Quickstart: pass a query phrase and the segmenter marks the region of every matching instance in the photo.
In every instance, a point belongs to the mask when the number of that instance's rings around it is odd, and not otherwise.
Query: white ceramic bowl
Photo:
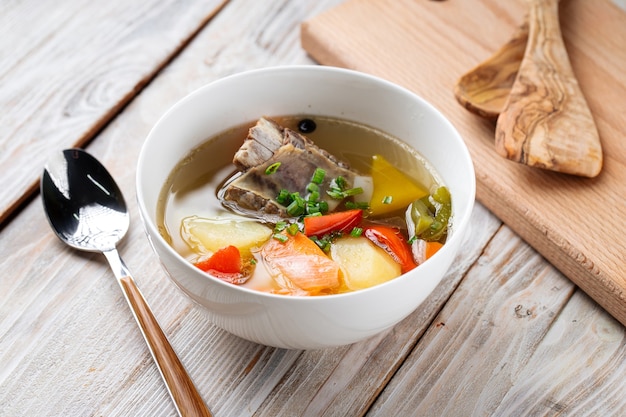
[[[144,144],[139,158],[137,176],[137,194],[141,215],[151,244],[170,278],[186,294],[207,310],[210,321],[229,332],[257,343],[284,348],[311,349],[349,344],[367,338],[396,324],[417,308],[438,284],[454,259],[469,221],[475,198],[475,176],[469,153],[460,135],[446,118],[427,102],[408,90],[381,79],[358,72],[324,66],[288,66],[262,69],[238,74],[212,82],[189,95],[172,107],[155,125]],[[312,297],[298,297],[268,294],[231,285],[208,276],[192,265],[171,248],[158,232],[155,219],[158,196],[173,167],[194,148],[213,135],[261,116],[285,115],[289,114],[325,115],[348,119],[375,127],[405,141],[428,159],[450,190],[453,204],[453,226],[446,244],[430,259],[405,275],[375,287],[346,294]]]

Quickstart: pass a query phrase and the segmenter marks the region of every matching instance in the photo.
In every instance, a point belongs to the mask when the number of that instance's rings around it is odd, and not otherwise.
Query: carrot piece
[[[205,271],[212,270],[225,273],[236,273],[241,272],[241,268],[242,264],[241,259],[241,255],[237,247],[231,245],[217,251],[208,259],[196,263],[197,267]]]
[[[340,286],[339,265],[326,256],[322,250],[311,240],[303,234],[299,232],[294,235],[283,233],[288,238],[284,243],[272,238],[263,246],[261,251],[263,258],[276,281],[282,287],[291,290],[297,294],[303,291],[312,296],[328,290],[332,291]]]
[[[402,235],[399,229],[382,225],[371,225],[364,229],[363,235],[369,239],[375,244],[385,250],[396,262],[400,264],[402,273],[406,273],[417,266],[412,254],[411,248],[408,243]]]
[[[428,259],[434,255],[443,245],[442,243],[435,241],[427,241],[425,244],[425,259]]]
[[[215,252],[210,258],[194,263],[195,266],[217,278],[232,284],[240,285],[246,282],[251,276],[250,271],[243,271],[242,260],[240,252],[237,247],[230,245]]]
[[[360,223],[360,222],[364,213],[359,209],[345,211],[328,214],[320,216],[310,216],[304,218],[304,233],[308,236],[315,236],[320,237],[328,233],[335,232],[349,232]]]

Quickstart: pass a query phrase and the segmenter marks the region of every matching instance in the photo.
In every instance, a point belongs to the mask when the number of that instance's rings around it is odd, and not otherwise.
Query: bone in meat
[[[350,169],[349,165],[316,146],[312,141],[296,132],[280,126],[270,119],[262,118],[249,131],[247,138],[236,153],[233,162],[242,173],[226,184],[223,194],[224,203],[239,211],[250,212],[278,217],[289,217],[284,206],[276,202],[275,198],[282,188],[292,192],[298,192],[304,197],[307,193],[306,189],[316,168],[323,168],[326,172],[325,180],[320,187],[320,195],[323,199],[332,179],[342,176],[351,184],[357,174]],[[280,161],[280,167],[276,173],[269,175],[265,173],[268,166]],[[337,205],[337,201],[329,198],[325,198],[331,208]]]

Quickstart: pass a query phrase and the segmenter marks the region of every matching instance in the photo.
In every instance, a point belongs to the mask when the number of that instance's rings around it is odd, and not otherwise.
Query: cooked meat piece
[[[290,129],[281,126],[273,120],[261,117],[254,126],[250,128],[246,139],[243,144],[234,156],[233,162],[240,171],[245,171],[252,167],[255,167],[269,160],[276,151],[282,146],[288,143],[299,149],[313,148],[320,152],[324,157],[332,162],[332,164],[348,170],[350,169],[349,165],[330,154],[326,151],[315,146],[313,142],[306,137]]]
[[[250,128],[248,135],[243,144],[234,156],[233,162],[240,171],[245,171],[252,167],[259,165],[270,159],[276,150],[283,144],[284,134],[284,129],[275,122],[264,118],[260,118],[256,125]]]
[[[256,212],[257,217],[267,218],[267,215],[277,217],[290,217],[283,206],[276,201],[276,197],[283,188],[291,192],[299,192],[304,198],[307,193],[306,188],[310,181],[316,168],[324,169],[326,173],[324,181],[320,186],[320,196],[328,202],[331,209],[339,203],[327,197],[326,192],[332,180],[340,176],[344,177],[350,185],[354,183],[354,177],[358,174],[350,169],[349,165],[316,146],[312,141],[296,132],[280,126],[272,120],[262,118],[250,130],[247,138],[235,155],[233,162],[242,171],[226,184],[222,193],[224,202],[236,210],[248,213]],[[274,174],[266,175],[266,169],[274,163],[280,163],[278,170]]]

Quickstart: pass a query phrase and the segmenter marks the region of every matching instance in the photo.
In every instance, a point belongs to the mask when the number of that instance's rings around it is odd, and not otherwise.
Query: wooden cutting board
[[[391,80],[412,90],[432,103],[452,121],[466,141],[474,161],[477,178],[477,198],[576,284],[626,326],[626,157],[626,13],[608,0],[562,0],[560,7],[562,31],[574,70],[596,121],[604,150],[604,166],[600,175],[592,180],[528,167],[503,159],[494,150],[494,124],[469,113],[456,102],[453,93],[454,82],[465,72],[487,58],[507,40],[522,21],[526,10],[523,0],[351,0],[303,23],[301,35],[303,48],[321,64],[355,69]]]

